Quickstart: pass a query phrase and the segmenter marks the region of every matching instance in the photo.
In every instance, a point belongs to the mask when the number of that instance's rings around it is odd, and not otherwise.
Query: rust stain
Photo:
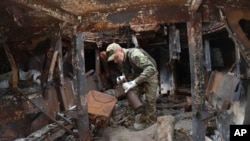
[[[124,0],[114,1],[116,2],[111,1],[89,0],[71,1],[65,1],[65,0],[61,2],[61,5],[63,9],[70,12],[70,13],[74,13],[77,15],[84,15],[92,13],[107,12],[112,12],[118,10],[122,8],[145,6],[152,5],[160,5],[164,4],[169,5],[182,5],[186,4],[186,0],[173,0],[167,1],[157,0],[151,1],[153,0],[142,0],[138,1],[130,0]]]

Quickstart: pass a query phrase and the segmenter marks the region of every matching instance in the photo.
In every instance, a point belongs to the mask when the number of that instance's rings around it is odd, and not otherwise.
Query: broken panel
[[[236,93],[238,90],[239,92],[238,87],[240,81],[237,77],[227,74],[219,72],[213,71],[211,74],[208,84],[206,92],[206,96],[208,101],[215,109],[222,110],[227,110],[230,108],[231,102],[232,100],[233,102],[234,97],[237,97]]]

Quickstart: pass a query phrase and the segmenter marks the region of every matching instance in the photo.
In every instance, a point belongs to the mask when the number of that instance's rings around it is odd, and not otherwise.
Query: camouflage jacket
[[[133,79],[135,80],[136,84],[140,84],[143,82],[150,80],[151,75],[152,76],[156,76],[157,72],[157,68],[155,60],[145,51],[142,49],[136,48],[133,48],[129,49],[124,49],[125,53],[125,58],[123,63],[120,67],[122,68],[120,68],[123,74],[127,75],[131,74],[135,75]]]

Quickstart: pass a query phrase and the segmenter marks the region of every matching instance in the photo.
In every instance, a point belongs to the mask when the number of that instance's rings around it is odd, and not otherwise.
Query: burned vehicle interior
[[[142,48],[156,60],[159,80],[157,104],[167,103],[173,101],[184,101],[185,112],[191,113],[192,134],[188,133],[184,135],[197,141],[214,134],[214,130],[218,131],[218,135],[221,140],[229,141],[229,126],[235,124],[250,124],[250,98],[248,90],[250,83],[249,79],[250,73],[250,2],[246,0],[164,0],[143,0],[137,1],[125,0],[3,0],[0,3],[0,82],[0,116],[1,130],[0,140],[65,140],[90,140],[94,135],[92,128],[102,128],[108,125],[120,99],[118,95],[122,93],[115,79],[120,75],[113,62],[107,62],[106,49],[109,44],[115,42],[126,48]],[[109,103],[103,104],[109,108],[100,110],[90,109],[91,105],[97,105],[90,95],[100,97],[104,94],[109,95]],[[158,106],[160,111],[165,107]],[[96,112],[96,116],[89,112]],[[210,123],[214,123],[213,127]]]

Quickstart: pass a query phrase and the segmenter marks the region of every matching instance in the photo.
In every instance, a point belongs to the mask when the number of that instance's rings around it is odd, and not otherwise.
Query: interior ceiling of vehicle
[[[35,42],[44,39],[43,37],[49,37],[59,34],[64,38],[71,38],[74,33],[84,32],[89,37],[93,37],[93,42],[98,38],[104,38],[104,35],[108,35],[113,39],[116,35],[119,40],[123,40],[126,36],[132,32],[137,33],[148,31],[157,32],[161,27],[158,25],[166,25],[174,23],[180,23],[189,21],[190,13],[194,13],[198,12],[202,14],[203,22],[207,22],[220,21],[219,9],[243,9],[247,10],[250,6],[249,0],[166,0],[140,0],[136,1],[132,0],[1,0],[0,7],[0,15],[1,19],[0,23],[1,37],[1,41],[5,41],[8,45],[12,46],[29,47],[22,44],[34,44],[29,42],[31,41]]]

